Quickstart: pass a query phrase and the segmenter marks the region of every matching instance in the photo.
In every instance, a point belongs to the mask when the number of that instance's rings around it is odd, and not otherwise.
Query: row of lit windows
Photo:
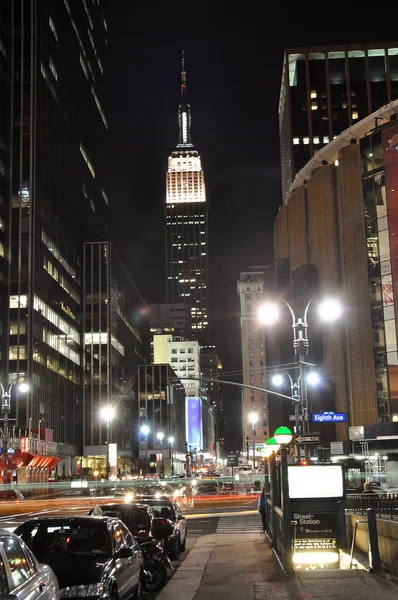
[[[42,356],[38,351],[34,351],[32,356],[34,361],[40,364],[46,366],[50,370],[67,379],[79,385],[80,381],[80,377],[78,373],[73,369],[66,369],[64,364],[64,360],[59,361],[55,358]]]
[[[68,0],[64,0],[64,2],[65,6],[70,18],[71,23],[80,46],[81,51],[87,64],[93,79],[94,81],[94,74],[84,48],[83,43],[81,39],[79,34],[78,29],[72,17],[71,12],[71,11]]]
[[[34,295],[33,302],[33,309],[40,312],[42,316],[61,331],[76,344],[80,344],[80,335],[78,331],[68,323],[36,295]],[[20,296],[10,296],[10,308],[25,307],[27,307],[27,295],[22,295]]]
[[[53,265],[51,261],[45,258],[44,259],[43,267],[56,282],[59,283],[60,287],[65,290],[76,303],[80,304],[80,299],[79,295],[73,287],[69,285],[67,280],[64,275],[59,273],[57,268]]]
[[[90,333],[85,333],[85,346],[92,345],[107,345],[108,343],[109,337],[107,332],[94,332]],[[123,345],[112,333],[111,338],[111,345],[123,356],[125,356],[125,350]]]
[[[92,84],[91,89],[91,91],[102,120],[106,129],[107,131],[108,129],[108,123],[97,95],[94,87]]]
[[[76,280],[76,273],[75,269],[71,266],[69,264],[63,257],[58,248],[46,233],[42,229],[41,240],[42,242],[50,252],[59,262],[66,271],[70,274],[72,278]]]
[[[60,354],[64,356],[76,364],[80,366],[81,362],[80,359],[80,355],[67,344],[67,336],[62,334],[55,334],[51,332],[44,327],[42,337],[43,342],[48,345],[55,350]]]
[[[89,170],[93,177],[94,179],[95,177],[95,170],[93,164],[92,164],[82,143],[80,143],[80,151]]]

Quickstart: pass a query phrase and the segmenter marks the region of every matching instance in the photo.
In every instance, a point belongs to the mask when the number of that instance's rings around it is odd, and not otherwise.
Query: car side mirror
[[[114,554],[114,558],[117,559],[128,558],[133,556],[133,548],[123,547]]]

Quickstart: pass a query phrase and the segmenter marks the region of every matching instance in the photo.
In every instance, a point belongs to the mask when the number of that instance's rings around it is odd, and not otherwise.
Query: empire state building
[[[168,170],[166,176],[166,205],[165,209],[166,227],[166,257],[167,303],[184,303],[189,307],[192,338],[202,343],[206,342],[208,329],[207,253],[208,249],[207,205],[204,178],[200,157],[191,139],[191,117],[190,106],[187,101],[186,73],[184,67],[184,53],[182,53],[181,100],[178,110],[179,138],[175,149],[168,158]]]

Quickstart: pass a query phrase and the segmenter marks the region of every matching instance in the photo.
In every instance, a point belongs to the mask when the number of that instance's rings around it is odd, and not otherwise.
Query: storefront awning
[[[61,460],[59,457],[48,455],[32,454],[27,452],[23,452],[19,457],[23,461],[23,465],[32,468],[47,468],[50,470],[54,468]]]

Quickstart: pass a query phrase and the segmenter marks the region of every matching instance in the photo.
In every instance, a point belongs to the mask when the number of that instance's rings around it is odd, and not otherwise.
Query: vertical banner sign
[[[115,443],[110,443],[109,446],[109,466],[110,470],[109,472],[109,476],[113,479],[117,477],[117,444]]]
[[[201,398],[197,397],[186,397],[186,437],[188,445],[198,450],[202,448],[203,444],[202,439],[202,413]]]

